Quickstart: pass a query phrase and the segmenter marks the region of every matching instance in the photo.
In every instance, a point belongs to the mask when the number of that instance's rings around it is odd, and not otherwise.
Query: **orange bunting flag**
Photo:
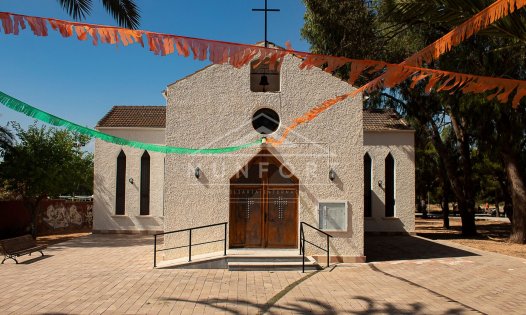
[[[507,103],[513,94],[512,105],[515,109],[520,102],[526,95],[526,81],[480,76],[457,73],[403,65],[388,64],[382,75],[359,88],[353,91],[325,101],[321,104],[311,109],[300,117],[295,119],[293,123],[286,128],[279,139],[269,138],[267,142],[277,146],[283,143],[289,133],[300,125],[313,120],[320,114],[337,104],[349,98],[353,98],[366,91],[371,91],[382,87],[391,88],[396,86],[408,79],[412,80],[411,89],[428,78],[425,89],[428,94],[431,90],[442,91],[452,91],[451,93],[458,91],[465,93],[484,93],[490,91],[494,91],[494,93],[488,96],[488,100],[495,99],[502,103]],[[358,67],[365,67],[370,66],[370,60],[361,65],[358,60]]]
[[[133,30],[117,27],[59,20],[55,19],[22,15],[5,12],[0,12],[1,25],[4,33],[18,35],[21,29],[26,29],[26,22],[34,34],[38,36],[48,36],[48,24],[55,31],[59,33],[64,37],[70,37],[74,35],[80,40],[87,40],[88,36],[92,38],[93,45],[97,45],[99,41],[106,44],[116,45],[120,43],[124,46],[137,43],[144,47],[143,37],[145,37],[150,51],[157,55],[163,56],[175,53],[185,57],[192,55],[195,60],[209,60],[213,63],[222,64],[230,64],[238,69],[256,59],[262,63],[269,64],[270,69],[275,69],[282,61],[285,56],[294,52],[288,43],[287,49],[273,48],[210,40],[158,33],[140,30]]]
[[[522,7],[526,6],[526,0],[497,0],[492,4],[476,14],[466,21],[433,43],[408,58],[404,63],[410,65],[421,66],[424,62],[428,63],[439,58],[443,54],[449,51],[455,46],[474,35],[479,31],[487,27],[496,21],[504,17],[509,15]]]

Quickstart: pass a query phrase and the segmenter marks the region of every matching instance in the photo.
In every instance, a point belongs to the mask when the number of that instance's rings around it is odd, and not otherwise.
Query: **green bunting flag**
[[[256,141],[236,146],[219,148],[205,148],[199,149],[178,147],[166,146],[152,144],[129,140],[104,133],[77,124],[50,114],[23,102],[0,91],[0,103],[9,108],[46,123],[56,126],[63,127],[69,130],[108,142],[120,145],[128,146],[140,149],[168,154],[219,154],[232,152],[264,143],[264,139],[259,139]]]

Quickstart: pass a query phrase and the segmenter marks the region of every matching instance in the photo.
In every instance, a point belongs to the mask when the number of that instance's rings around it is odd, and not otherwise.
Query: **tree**
[[[13,141],[13,136],[10,130],[6,127],[0,126],[0,151],[2,151],[8,148],[12,145]]]
[[[36,222],[38,214],[39,204],[44,198],[57,196],[64,193],[70,193],[79,188],[79,192],[88,193],[92,191],[93,167],[93,157],[81,150],[89,141],[89,137],[54,128],[38,127],[35,123],[26,130],[22,129],[19,124],[13,122],[13,128],[18,138],[18,142],[3,152],[3,163],[0,166],[0,175],[9,185],[9,189],[21,197],[31,213],[32,221],[32,234],[36,237]]]
[[[403,114],[418,128],[417,134],[427,135],[439,156],[439,165],[444,174],[428,177],[432,180],[439,178],[447,179],[448,183],[444,182],[443,189],[451,191],[458,203],[462,221],[462,231],[464,235],[475,235],[476,231],[474,216],[477,196],[475,179],[479,178],[474,169],[473,148],[498,148],[508,174],[507,179],[513,201],[514,228],[511,241],[523,242],[526,235],[526,195],[524,170],[525,140],[523,105],[517,110],[512,110],[510,105],[490,103],[499,110],[490,115],[480,109],[490,104],[485,98],[471,95],[450,95],[443,93],[427,93],[421,83],[411,90],[406,83],[396,88],[379,92],[371,96],[366,106],[393,107]],[[340,55],[352,58],[372,58],[398,63],[443,35],[456,26],[492,3],[488,0],[463,1],[459,0],[380,0],[376,1],[358,0],[339,1],[331,0],[304,0],[307,7],[303,36],[309,41],[315,52]],[[492,76],[499,76],[523,79],[526,66],[524,44],[526,40],[526,10],[522,9],[499,21],[434,62],[426,66],[438,69]],[[444,126],[444,116],[453,132],[447,142],[441,136]],[[342,31],[349,28],[361,30],[353,38],[351,32]],[[417,148],[417,152],[422,152],[426,147]],[[484,135],[492,133],[487,141]],[[427,143],[421,140],[417,145]]]
[[[474,194],[468,190],[473,188],[470,148],[475,142],[492,150],[497,149],[504,164],[511,193],[513,208],[512,233],[509,241],[520,243],[526,243],[526,174],[524,170],[525,116],[525,106],[524,102],[517,109],[513,109],[510,104],[502,104],[488,101],[478,96],[466,95],[460,96],[445,97],[448,111],[461,149],[464,174],[464,189],[469,193],[467,206],[471,208]],[[526,9],[520,9],[511,15],[497,22],[462,44],[429,66],[446,70],[452,70],[475,74],[526,80],[525,70],[526,66]],[[439,28],[450,29],[492,3],[490,0],[463,1],[459,0],[434,0],[428,1],[406,0],[388,0],[389,19],[408,26],[433,25],[438,31]]]
[[[135,29],[139,26],[140,15],[139,10],[134,0],[101,0],[104,7],[112,16],[120,26],[128,28]],[[59,4],[76,20],[81,20],[91,13],[92,5],[92,0],[58,0]]]

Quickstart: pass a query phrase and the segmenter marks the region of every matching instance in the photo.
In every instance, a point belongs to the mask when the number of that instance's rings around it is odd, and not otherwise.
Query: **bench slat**
[[[8,239],[0,240],[1,245],[5,254],[12,254],[24,252],[28,252],[27,253],[47,248],[45,246],[41,246],[37,245],[35,240],[29,235],[24,235],[24,236],[13,238]]]

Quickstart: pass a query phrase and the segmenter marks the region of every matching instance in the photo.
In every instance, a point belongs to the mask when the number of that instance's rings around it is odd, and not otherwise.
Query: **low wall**
[[[38,235],[48,235],[91,231],[93,223],[93,202],[89,202],[58,200],[51,200],[47,199],[40,202],[38,217],[37,216]],[[12,237],[28,233],[31,220],[30,210],[25,207],[23,201],[0,201],[0,238]]]

